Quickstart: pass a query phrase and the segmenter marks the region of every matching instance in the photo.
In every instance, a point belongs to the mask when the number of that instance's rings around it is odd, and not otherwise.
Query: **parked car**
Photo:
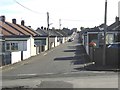
[[[119,48],[120,50],[120,42],[116,42],[116,43],[109,44],[108,47],[109,48]]]

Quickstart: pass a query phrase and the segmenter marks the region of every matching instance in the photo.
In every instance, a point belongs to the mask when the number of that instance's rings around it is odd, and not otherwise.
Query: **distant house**
[[[50,36],[55,36],[56,38],[55,43],[55,47],[61,44],[63,39],[63,35],[55,30],[56,29],[51,29],[50,32]]]
[[[37,28],[36,32],[37,32],[41,35],[35,38],[35,44],[40,46],[41,48],[41,52],[48,50],[48,36],[47,32],[46,32],[43,30],[39,28]]]
[[[49,36],[49,44],[50,48],[49,46],[50,49],[55,47],[59,45],[68,41],[68,40],[71,36],[73,32],[68,29],[64,28],[63,30],[54,29],[56,28],[49,29],[49,32],[46,28],[40,27],[42,28],[38,28],[36,31],[42,35],[40,36],[45,36],[46,38],[46,43],[48,44],[48,34]],[[49,45],[47,45],[47,46],[48,46]]]
[[[49,31],[43,28],[38,28],[36,31],[41,34],[43,35],[41,36],[46,36],[47,40],[48,41],[48,34],[49,36],[49,45],[50,47],[49,46],[50,49],[59,45],[60,45],[61,39],[62,41],[62,37],[63,35],[62,34],[53,29],[50,29]],[[48,43],[48,42],[47,42],[47,43]]]
[[[68,35],[65,31],[61,30],[55,30],[58,32],[62,34],[62,38],[61,43],[63,43],[67,42],[69,36]]]

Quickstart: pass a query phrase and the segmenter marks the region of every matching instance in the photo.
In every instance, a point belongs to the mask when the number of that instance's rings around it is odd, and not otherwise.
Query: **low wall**
[[[31,53],[27,51],[23,51],[23,60],[25,59],[29,59],[27,58],[31,57],[30,54]]]
[[[21,51],[17,51],[19,52],[11,52],[11,64],[21,61]]]

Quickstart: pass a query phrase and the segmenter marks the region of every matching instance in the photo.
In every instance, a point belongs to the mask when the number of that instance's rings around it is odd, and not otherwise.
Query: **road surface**
[[[57,47],[47,52],[45,52],[35,57],[30,58],[30,59],[25,61],[25,62],[18,64],[16,64],[3,70],[3,76],[11,76],[15,75],[14,76],[18,75],[33,74],[45,74],[50,73],[48,74],[52,73],[54,74],[59,73],[68,73],[78,71],[80,71],[75,68],[79,67],[78,68],[85,63],[85,61],[87,56],[84,51],[83,53],[83,51],[81,47],[80,49],[81,45],[79,42],[78,37],[79,37],[78,35],[74,38],[76,39],[72,42],[68,42]]]

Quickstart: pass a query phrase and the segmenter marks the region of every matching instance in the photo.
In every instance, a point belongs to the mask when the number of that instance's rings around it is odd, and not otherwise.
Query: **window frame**
[[[6,51],[18,51],[19,49],[19,44],[14,42],[7,42],[6,45]]]

